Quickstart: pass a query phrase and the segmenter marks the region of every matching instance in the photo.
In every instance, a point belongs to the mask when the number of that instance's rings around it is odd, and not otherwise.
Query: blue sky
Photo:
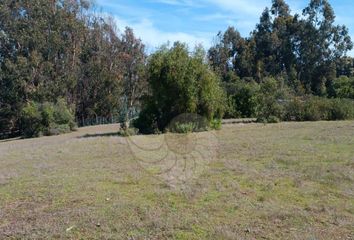
[[[119,29],[123,30],[125,26],[129,26],[133,28],[137,36],[140,37],[147,46],[148,51],[151,51],[158,46],[168,41],[173,42],[178,40],[187,43],[192,47],[197,44],[201,43],[207,48],[211,46],[214,38],[218,31],[224,31],[229,26],[233,26],[240,31],[243,36],[248,36],[249,32],[252,31],[259,20],[259,17],[264,8],[271,5],[271,0],[96,0],[97,10],[114,16]],[[353,0],[329,0],[336,13],[338,24],[344,24],[349,28],[353,41],[354,39],[354,5]],[[308,4],[309,0],[287,0],[293,12],[299,12]],[[350,55],[354,56],[354,51],[351,51]]]

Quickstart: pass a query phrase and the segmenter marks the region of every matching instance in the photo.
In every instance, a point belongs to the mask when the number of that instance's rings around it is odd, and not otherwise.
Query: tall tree
[[[304,10],[302,15],[306,18],[298,22],[298,38],[299,42],[298,47],[298,70],[299,78],[307,88],[307,90],[319,95],[322,95],[326,93],[326,86],[330,85],[336,75],[334,62],[352,48],[352,43],[345,26],[338,26],[334,25],[335,17],[334,11],[327,0],[311,0],[310,4]]]
[[[126,28],[122,38],[122,50],[120,56],[123,72],[124,70],[123,81],[123,90],[122,94],[124,98],[126,109],[124,122],[123,127],[126,128],[128,127],[128,123],[133,112],[138,110],[137,107],[139,107],[139,101],[145,92],[146,94],[147,84],[145,70],[146,60],[145,47],[141,40],[136,38],[131,28]]]

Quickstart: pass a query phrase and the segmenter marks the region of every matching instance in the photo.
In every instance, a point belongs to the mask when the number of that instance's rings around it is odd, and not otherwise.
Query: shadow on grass
[[[123,136],[118,132],[112,132],[108,133],[100,133],[90,134],[86,134],[82,136],[76,137],[79,138],[88,138],[103,137],[107,137],[120,136],[118,137]]]
[[[26,139],[22,137],[15,137],[15,138],[1,139],[0,138],[0,143],[10,142],[19,140]]]

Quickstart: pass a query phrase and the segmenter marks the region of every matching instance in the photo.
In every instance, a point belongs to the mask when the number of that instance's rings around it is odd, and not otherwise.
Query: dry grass
[[[0,142],[0,239],[196,239],[354,239],[354,121],[342,122],[334,122],[227,125],[219,132],[199,133],[191,136],[179,135],[141,136],[123,138],[114,134],[119,126],[111,125],[81,129],[77,132],[60,136]]]

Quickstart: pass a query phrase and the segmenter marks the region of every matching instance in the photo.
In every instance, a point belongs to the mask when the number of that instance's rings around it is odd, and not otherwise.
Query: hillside
[[[111,125],[83,128],[76,132],[59,136],[0,142],[0,239],[196,239],[353,239],[354,205],[354,121],[334,122],[226,125],[220,131],[185,135],[136,136],[129,138],[123,138],[116,135],[117,125]]]

